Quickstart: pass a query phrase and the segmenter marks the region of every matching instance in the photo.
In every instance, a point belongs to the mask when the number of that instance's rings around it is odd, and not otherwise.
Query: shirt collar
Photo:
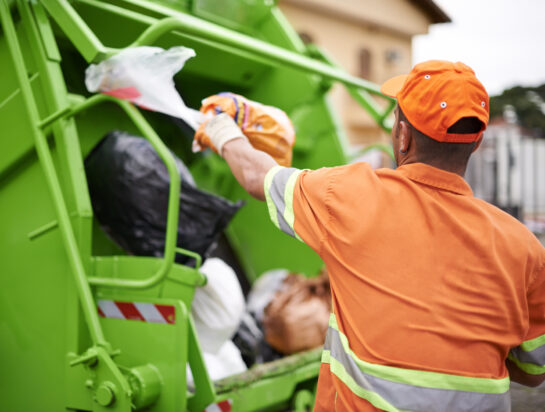
[[[458,194],[468,196],[473,196],[472,190],[468,183],[459,175],[454,173],[448,172],[423,163],[413,163],[398,167],[397,171],[411,180],[423,184],[437,188],[442,190],[446,190]]]

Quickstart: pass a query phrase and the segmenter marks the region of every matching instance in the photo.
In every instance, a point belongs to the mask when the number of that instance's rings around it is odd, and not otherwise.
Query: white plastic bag
[[[220,259],[216,258],[208,258],[200,270],[207,278],[207,285],[196,289],[192,307],[192,313],[199,340],[203,351],[214,354],[218,352],[225,342],[231,339],[237,330],[243,314],[245,306],[243,294],[237,277],[233,269]]]
[[[220,380],[220,379],[246,371],[247,369],[239,350],[233,342],[229,340],[223,344],[217,353],[211,353],[203,352],[204,361],[209,375],[212,381]],[[194,380],[190,369],[188,365],[187,370],[187,381],[189,386],[194,386]]]
[[[196,130],[203,119],[202,113],[186,106],[175,88],[173,77],[184,65],[187,60],[196,55],[193,49],[182,47],[174,47],[167,50],[157,47],[144,46],[125,49],[106,60],[96,65],[92,64],[87,68],[85,81],[87,88],[90,92],[100,92],[129,101],[145,109],[161,112],[182,119],[191,127]]]

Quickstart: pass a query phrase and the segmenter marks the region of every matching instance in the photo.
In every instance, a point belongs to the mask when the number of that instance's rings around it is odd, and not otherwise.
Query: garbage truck
[[[246,200],[246,204],[236,215],[224,234],[231,259],[237,262],[250,284],[264,271],[279,267],[302,273],[317,273],[323,263],[307,246],[281,233],[269,222],[265,205],[250,198],[235,181],[222,159],[212,153],[194,154],[191,150],[192,130],[151,112],[143,111],[126,101],[104,94],[91,94],[85,88],[85,69],[128,48],[147,45],[168,48],[181,45],[195,50],[196,55],[173,80],[187,105],[198,109],[202,98],[225,89],[282,109],[289,115],[298,134],[292,161],[297,168],[315,168],[348,163],[344,133],[326,97],[333,83],[341,83],[384,130],[389,130],[394,101],[386,99],[380,105],[373,97],[382,97],[377,85],[344,72],[316,47],[303,43],[272,0],[0,0],[0,116],[2,149],[0,157],[0,409],[7,412],[92,411],[221,411],[311,410],[320,363],[319,348],[256,366],[241,374],[217,381],[210,380],[190,313],[195,290],[207,282],[200,270],[201,256],[177,246],[180,179],[172,153],[184,160],[200,187],[231,200]],[[110,130],[123,130],[147,139],[165,164],[170,179],[164,248],[160,256],[137,256],[127,253],[109,238],[94,217],[83,160]],[[149,308],[160,320],[103,317],[96,303],[100,301]],[[175,260],[179,254],[192,257],[194,265],[178,264]],[[187,367],[191,370],[195,384],[187,385]]]

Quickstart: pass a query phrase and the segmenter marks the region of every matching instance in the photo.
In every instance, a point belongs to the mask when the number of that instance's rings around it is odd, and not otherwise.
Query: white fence
[[[500,207],[526,223],[535,233],[545,233],[545,140],[532,137],[518,126],[511,124],[504,124],[496,126],[490,126],[486,131],[482,146],[471,158],[468,167],[466,178],[472,187],[475,195]]]

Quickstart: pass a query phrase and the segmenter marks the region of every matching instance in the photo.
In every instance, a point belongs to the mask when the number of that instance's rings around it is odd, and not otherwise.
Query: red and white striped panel
[[[212,404],[205,408],[203,412],[231,412],[232,410],[232,401],[233,400],[229,399],[216,403]]]
[[[97,305],[98,312],[101,317],[121,319],[136,320],[145,322],[169,324],[175,324],[175,307],[170,305],[163,305],[138,302],[122,302],[110,300],[98,300]]]

